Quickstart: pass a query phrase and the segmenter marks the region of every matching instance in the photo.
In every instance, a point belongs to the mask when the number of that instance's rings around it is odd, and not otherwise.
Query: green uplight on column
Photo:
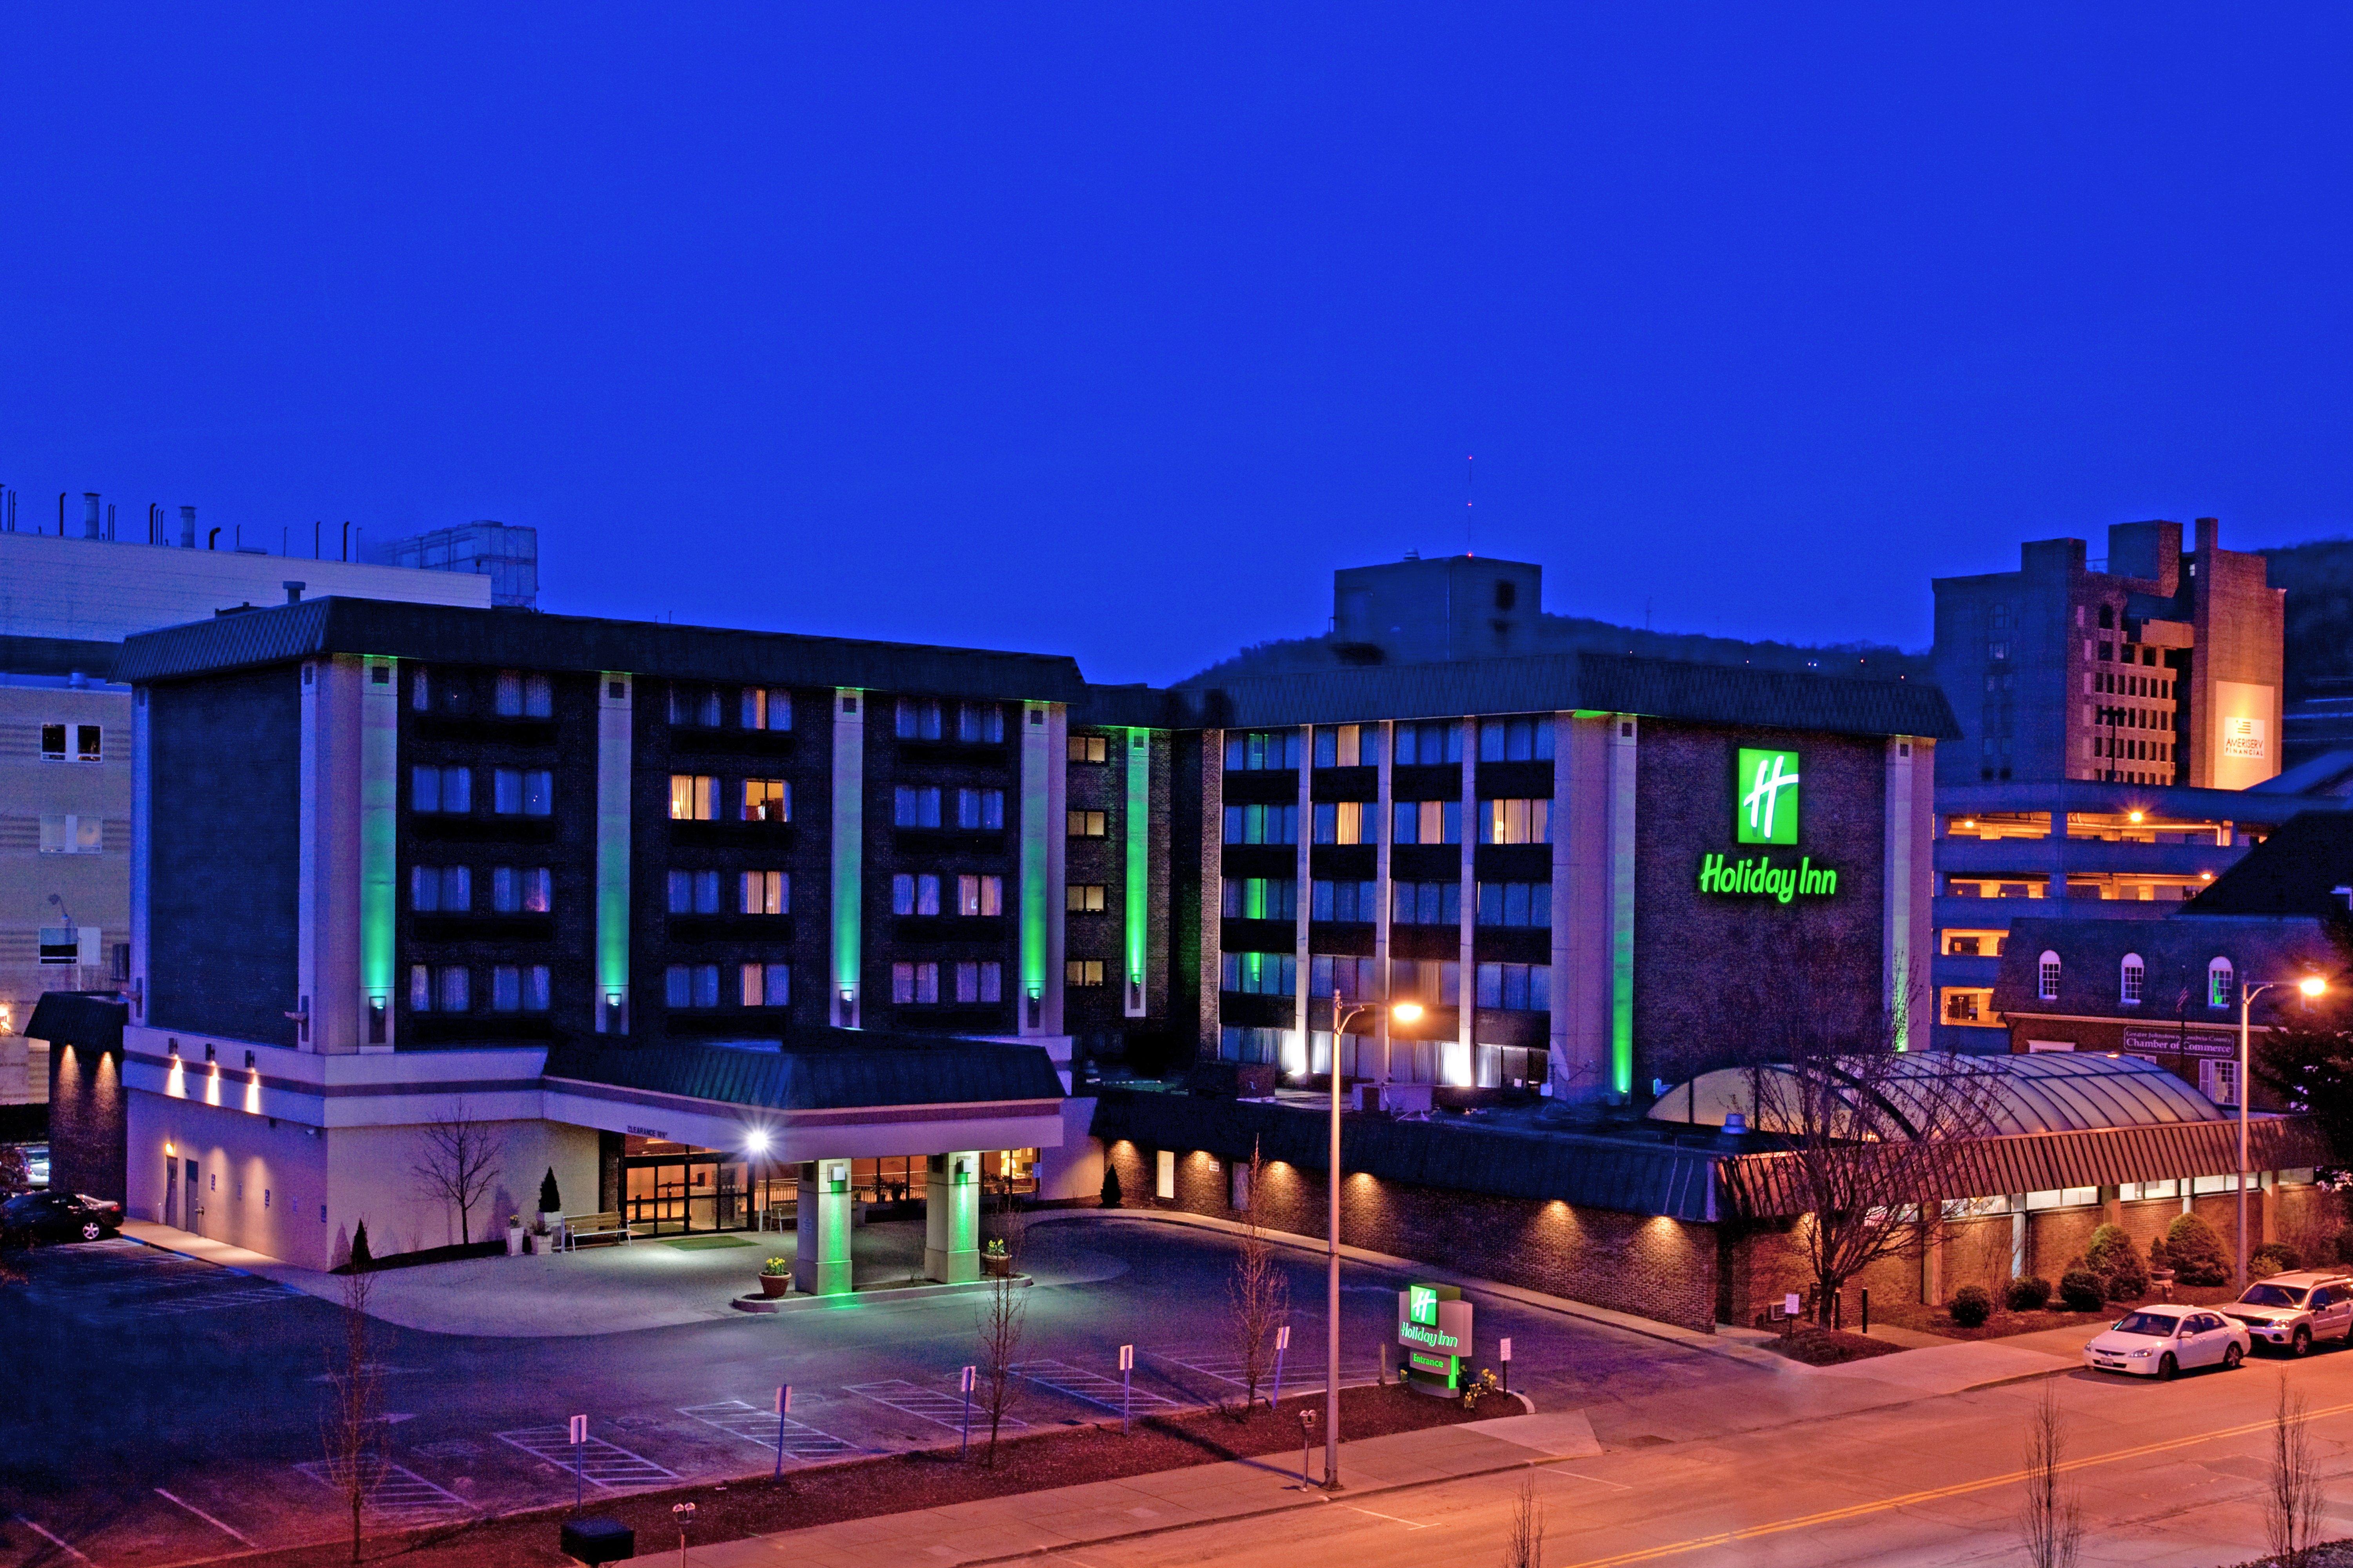
[[[1125,830],[1124,942],[1126,975],[1130,984],[1141,989],[1145,982],[1147,946],[1149,852],[1149,788],[1150,737],[1148,731],[1133,728],[1125,732],[1127,748]]]

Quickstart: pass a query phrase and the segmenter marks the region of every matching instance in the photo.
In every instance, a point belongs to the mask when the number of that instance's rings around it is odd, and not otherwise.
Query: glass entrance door
[[[627,1156],[623,1162],[625,1215],[634,1235],[648,1236],[707,1233],[747,1228],[752,1222],[744,1163],[716,1152],[697,1151]]]

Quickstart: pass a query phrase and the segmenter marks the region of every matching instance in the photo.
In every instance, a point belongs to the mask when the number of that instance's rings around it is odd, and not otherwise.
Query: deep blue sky
[[[1781,7],[1246,6],[354,8],[12,8],[0,34],[0,470],[28,527],[65,490],[102,489],[143,532],[146,503],[189,501],[252,539],[350,517],[382,533],[485,516],[538,526],[547,608],[1073,652],[1095,679],[1176,679],[1250,640],[1322,630],[1334,565],[1462,547],[1463,456],[1478,455],[1478,550],[1544,563],[1548,608],[1734,635],[1926,641],[1929,576],[2014,565],[2016,542],[2138,517],[2221,514],[2229,543],[2282,542],[2346,531],[2353,455],[2348,306],[2348,14],[2119,6],[2104,15],[1864,6],[1791,21]]]

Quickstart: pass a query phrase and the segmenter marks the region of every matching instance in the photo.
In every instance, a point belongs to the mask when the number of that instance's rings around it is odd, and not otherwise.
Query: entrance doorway
[[[192,1234],[202,1236],[200,1218],[204,1209],[199,1200],[199,1167],[196,1160],[189,1159],[185,1162],[185,1190],[182,1212],[184,1227]]]
[[[167,1227],[177,1228],[179,1176],[177,1158],[166,1156],[164,1179],[161,1221]]]
[[[623,1208],[632,1235],[649,1236],[705,1233],[749,1228],[754,1213],[746,1163],[740,1157],[718,1152],[647,1140],[622,1158]]]

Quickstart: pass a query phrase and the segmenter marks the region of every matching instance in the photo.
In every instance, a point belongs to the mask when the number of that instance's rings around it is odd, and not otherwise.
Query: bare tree
[[[1749,1215],[1795,1218],[1788,1238],[1814,1283],[1818,1321],[1828,1326],[1838,1293],[1855,1277],[1883,1258],[1917,1256],[1935,1241],[1947,1197],[1971,1194],[1968,1142],[1993,1130],[1997,1069],[1970,1056],[1898,1049],[1897,1013],[1799,972],[1745,1008],[1751,1032],[1741,1058],[1750,1124],[1768,1139],[1767,1153],[1742,1162],[1733,1175]]]
[[[472,1118],[463,1099],[454,1101],[442,1115],[419,1128],[419,1153],[414,1173],[426,1193],[459,1213],[462,1244],[470,1245],[470,1210],[487,1198],[499,1173],[500,1142],[491,1124]]]
[[[374,1275],[357,1267],[344,1279],[340,1341],[330,1349],[327,1376],[330,1396],[322,1423],[327,1477],[348,1506],[352,1563],[362,1561],[364,1506],[382,1475],[381,1434],[382,1373],[372,1356],[367,1312]]]
[[[1029,1295],[1018,1268],[1027,1229],[1008,1192],[1001,1212],[990,1228],[997,1233],[991,1239],[1003,1242],[1004,1271],[988,1275],[977,1324],[979,1350],[975,1394],[989,1425],[986,1463],[993,1468],[1001,1426],[1016,1407],[1019,1390],[1016,1369],[1021,1360]]]
[[[2271,1474],[2264,1500],[2265,1522],[2271,1552],[2280,1568],[2305,1568],[2310,1563],[2327,1505],[2317,1454],[2309,1433],[2307,1402],[2302,1392],[2291,1389],[2283,1373],[2279,1384],[2271,1445]]]
[[[1504,1558],[1504,1568],[1541,1568],[1545,1531],[1544,1510],[1536,1497],[1534,1472],[1524,1474],[1515,1500],[1513,1516]]]
[[[1240,1173],[1246,1184],[1237,1209],[1244,1229],[1229,1279],[1232,1346],[1246,1389],[1241,1411],[1245,1417],[1260,1396],[1260,1388],[1271,1373],[1271,1346],[1275,1332],[1289,1309],[1288,1280],[1259,1217],[1262,1160],[1255,1142],[1252,1156]]]
[[[2019,1524],[2032,1568],[2074,1568],[2084,1532],[2080,1500],[2071,1491],[2063,1491],[2059,1479],[2065,1468],[2063,1425],[2059,1408],[2055,1384],[2045,1381],[2041,1397],[2029,1418],[2025,1459],[2026,1496]]]

